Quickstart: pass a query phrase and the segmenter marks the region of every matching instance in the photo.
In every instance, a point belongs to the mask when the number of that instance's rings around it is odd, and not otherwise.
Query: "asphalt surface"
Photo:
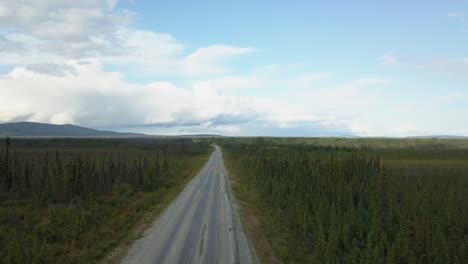
[[[252,263],[252,254],[241,226],[237,212],[237,205],[232,195],[220,148],[215,145],[215,151],[203,168],[188,184],[180,195],[173,201],[162,215],[152,225],[146,232],[144,236],[133,244],[123,263],[136,263],[140,264],[153,263]]]

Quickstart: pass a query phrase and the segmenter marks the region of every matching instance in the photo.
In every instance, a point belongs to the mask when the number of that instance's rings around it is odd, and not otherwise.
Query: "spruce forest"
[[[125,237],[129,231],[151,208],[164,207],[172,193],[199,170],[206,160],[212,148],[208,144],[196,143],[189,139],[13,139],[5,138],[0,147],[0,263],[94,263],[99,261]]]
[[[253,213],[259,220],[262,234],[268,240],[279,259],[285,263],[468,263],[468,150],[454,146],[441,148],[438,142],[432,145],[424,144],[420,146],[411,140],[391,140],[392,144],[385,145],[348,145],[352,140],[341,140],[345,143],[340,146],[328,144],[287,144],[298,139],[279,139],[280,143],[261,138],[250,140],[229,139],[222,142],[228,170],[239,183],[235,190],[242,206],[254,208]],[[388,147],[395,143],[403,143],[404,147]],[[257,253],[262,259],[262,248],[256,247]]]
[[[14,139],[5,138],[0,146],[0,263],[113,263],[121,257],[108,261],[108,257],[119,245],[131,243],[141,234],[134,230],[139,226],[146,228],[177,195],[206,162],[213,149],[210,144],[215,143],[221,146],[236,198],[242,208],[240,212],[244,229],[262,263],[273,263],[267,254],[274,254],[278,261],[285,263],[468,263],[468,148],[465,140],[336,139],[274,138],[218,138],[196,139],[183,138],[163,139],[148,138],[130,139]],[[261,240],[268,241],[269,248],[262,246]]]

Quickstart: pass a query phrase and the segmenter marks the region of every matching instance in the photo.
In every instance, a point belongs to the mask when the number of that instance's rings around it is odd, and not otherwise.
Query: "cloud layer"
[[[0,94],[5,95],[0,98],[0,121],[7,122],[25,120],[59,124],[70,123],[93,127],[126,129],[151,128],[157,132],[176,133],[185,132],[213,132],[250,135],[258,133],[271,133],[282,127],[286,131],[298,131],[297,127],[310,127],[317,131],[326,131],[330,134],[334,127],[345,133],[346,129],[335,116],[320,116],[308,113],[307,103],[294,107],[279,100],[231,95],[222,92],[222,87],[216,88],[208,81],[191,83],[189,87],[181,87],[169,82],[155,82],[145,85],[126,82],[119,73],[104,71],[102,63],[98,60],[83,60],[71,61],[61,66],[44,64],[15,67],[10,73],[0,76]],[[369,82],[365,80],[345,86],[339,89],[348,90]],[[240,131],[242,126],[249,127],[249,131]]]
[[[209,131],[240,134],[272,133],[276,128],[293,129],[298,126],[310,126],[320,130],[322,126],[335,125],[336,118],[300,112],[308,109],[292,107],[280,100],[228,94],[230,90],[247,89],[265,87],[275,82],[290,87],[307,87],[320,80],[325,79],[329,76],[321,73],[306,73],[287,80],[279,80],[268,72],[263,74],[233,75],[231,69],[224,64],[230,58],[255,52],[254,48],[220,44],[215,44],[188,51],[184,44],[168,34],[134,28],[132,22],[136,14],[117,9],[117,1],[77,1],[41,0],[30,3],[26,1],[0,2],[0,30],[4,33],[0,41],[0,63],[14,68],[0,77],[0,117],[0,122],[27,120],[60,124],[70,123],[94,127],[138,129],[154,129],[151,131],[172,133]],[[186,81],[183,87],[170,82],[151,82],[145,85],[125,82],[125,73],[137,71],[153,76],[170,75]],[[108,65],[124,71],[105,71]],[[242,126],[249,127],[249,131],[242,131]]]
[[[245,57],[255,56],[261,48],[222,43],[213,43],[203,46],[188,45],[170,34],[139,28],[133,23],[139,15],[120,8],[117,0],[84,0],[80,1],[46,0],[28,1],[0,1],[0,122],[33,121],[61,124],[71,123],[90,127],[163,134],[218,133],[229,135],[333,136],[352,135],[411,135],[427,131],[415,126],[411,121],[392,118],[395,110],[403,117],[412,112],[400,104],[396,106],[386,103],[394,82],[392,78],[377,76],[340,77],[335,73],[309,70],[300,64],[243,65],[242,70],[229,63],[231,59],[238,61]],[[429,72],[440,72],[465,73],[468,63],[467,58],[429,60],[412,64],[389,53],[380,58],[385,69],[412,68]],[[466,99],[465,93],[452,91],[430,98],[434,104],[446,107]],[[452,13],[448,16],[463,21],[463,15]],[[385,121],[380,121],[382,116],[388,117]]]

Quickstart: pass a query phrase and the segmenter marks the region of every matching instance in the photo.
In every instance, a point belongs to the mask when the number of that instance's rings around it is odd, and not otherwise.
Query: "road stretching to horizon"
[[[133,244],[128,254],[124,259],[123,263],[141,264],[152,263],[253,263],[253,255],[242,229],[238,214],[237,205],[232,195],[220,148],[215,145],[215,151],[203,168],[188,184],[179,196],[173,201],[162,215],[152,225],[146,232],[144,236]]]

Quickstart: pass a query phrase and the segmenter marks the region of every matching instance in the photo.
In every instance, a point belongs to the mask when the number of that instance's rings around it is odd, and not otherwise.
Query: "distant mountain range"
[[[183,138],[220,138],[224,137],[224,136],[216,134],[189,134],[185,135],[180,135],[176,137]]]
[[[72,125],[55,125],[42,123],[28,122],[17,122],[15,123],[6,123],[0,124],[0,136],[21,137],[135,137],[146,136],[145,134],[131,133],[122,133],[111,131],[104,131],[93,129]]]
[[[11,137],[143,137],[149,135],[138,133],[125,133],[110,131],[103,131],[69,124],[63,125],[55,125],[43,123],[29,122],[17,122],[13,123],[0,123],[0,137],[10,136]],[[441,139],[468,139],[466,136],[450,135],[428,135],[426,136],[416,136],[408,137],[406,138],[423,139],[430,139],[434,138]],[[199,134],[195,135],[180,135],[175,137],[200,138],[204,138],[221,137],[223,136],[212,134]],[[359,137],[351,135],[346,135],[345,138],[359,138]]]
[[[411,138],[428,139],[436,138],[439,139],[467,139],[468,137],[464,136],[454,135],[429,135],[425,136],[415,136],[408,137],[406,138]]]

